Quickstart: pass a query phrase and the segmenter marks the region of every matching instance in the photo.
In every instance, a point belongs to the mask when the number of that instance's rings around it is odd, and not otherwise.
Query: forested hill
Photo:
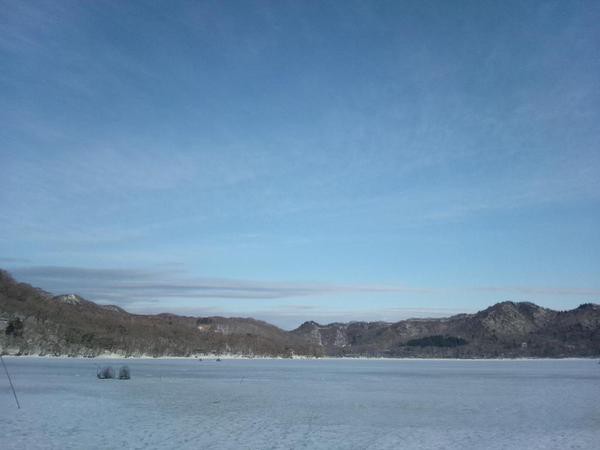
[[[441,319],[412,319],[392,323],[372,322],[320,325],[314,322],[307,322],[291,333],[316,345],[320,345],[328,355],[378,355],[400,357],[446,357],[467,358],[600,356],[600,305],[588,303],[569,311],[555,311],[525,302],[501,302],[475,314],[463,314]]]
[[[264,322],[248,318],[188,317],[169,314],[149,315],[131,314],[116,306],[100,305],[72,294],[56,296],[25,283],[17,283],[7,271],[0,271],[0,351],[11,354],[92,356],[108,353],[130,356],[189,356],[207,354],[231,354],[251,356],[353,356],[490,358],[499,357],[555,357],[600,356],[600,305],[589,303],[569,311],[555,311],[529,303],[502,302],[474,314],[462,314],[442,319],[411,319],[393,323],[379,322],[359,322],[322,325],[315,322],[306,322],[296,329],[288,332]]]
[[[319,354],[320,348],[265,322],[247,318],[206,317],[202,318],[179,316],[170,314],[144,315],[131,314],[116,306],[99,305],[75,295],[54,295],[24,283],[18,283],[3,270],[0,274],[0,345],[5,352],[27,354],[89,356],[94,356],[104,353],[114,353],[126,356],[187,356],[206,353],[287,356],[295,354]]]

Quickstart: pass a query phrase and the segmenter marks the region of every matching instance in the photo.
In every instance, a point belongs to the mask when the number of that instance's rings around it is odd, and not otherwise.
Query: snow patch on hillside
[[[78,296],[74,294],[64,294],[66,295],[61,295],[54,297],[54,300],[60,302],[68,304],[80,304],[81,302],[81,297]]]

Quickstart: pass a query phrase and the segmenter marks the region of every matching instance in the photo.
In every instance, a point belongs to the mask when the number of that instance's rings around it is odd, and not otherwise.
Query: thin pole
[[[0,361],[1,361],[7,376],[11,388],[17,405],[18,409],[20,409],[20,406],[17,395],[15,390],[10,376],[5,363],[3,359],[1,353],[0,356]]]

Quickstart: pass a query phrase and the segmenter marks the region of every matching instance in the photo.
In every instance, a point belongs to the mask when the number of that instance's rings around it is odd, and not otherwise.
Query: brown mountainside
[[[213,317],[200,318],[179,316],[170,314],[148,315],[131,314],[118,307],[98,305],[74,295],[55,296],[24,283],[18,283],[6,272],[0,272],[0,346],[5,352],[26,354],[95,356],[104,353],[115,353],[128,356],[144,355],[163,356],[189,356],[195,354],[218,353],[228,353],[244,355],[273,355],[312,354],[321,350],[274,326],[254,319]]]
[[[306,322],[293,331],[287,332],[267,323],[249,318],[187,317],[169,314],[149,315],[131,314],[116,306],[99,305],[72,294],[55,296],[24,283],[18,283],[6,271],[0,271],[0,351],[13,354],[94,356],[105,353],[113,353],[125,356],[185,356],[228,353],[251,356],[354,356],[486,358],[491,357],[588,357],[600,355],[600,305],[588,303],[570,311],[555,311],[525,302],[518,303],[508,302],[499,303],[475,314],[462,314],[442,319],[410,319],[394,323],[378,322],[358,322],[321,325],[315,322]]]

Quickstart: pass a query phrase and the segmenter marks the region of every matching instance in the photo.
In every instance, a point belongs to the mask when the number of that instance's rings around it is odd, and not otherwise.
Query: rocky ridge
[[[600,305],[588,303],[569,311],[556,311],[525,302],[502,302],[474,314],[461,314],[441,319],[413,319],[396,322],[363,322],[320,324],[309,320],[293,331],[286,331],[262,321],[249,318],[189,317],[170,314],[146,315],[132,314],[115,305],[100,305],[73,294],[55,296],[45,291],[14,280],[9,273],[0,270],[0,351],[8,354],[95,356],[108,353],[126,356],[188,356],[208,354],[233,354],[247,356],[291,357],[296,356],[438,357],[444,358],[553,357],[596,357],[600,355]]]

